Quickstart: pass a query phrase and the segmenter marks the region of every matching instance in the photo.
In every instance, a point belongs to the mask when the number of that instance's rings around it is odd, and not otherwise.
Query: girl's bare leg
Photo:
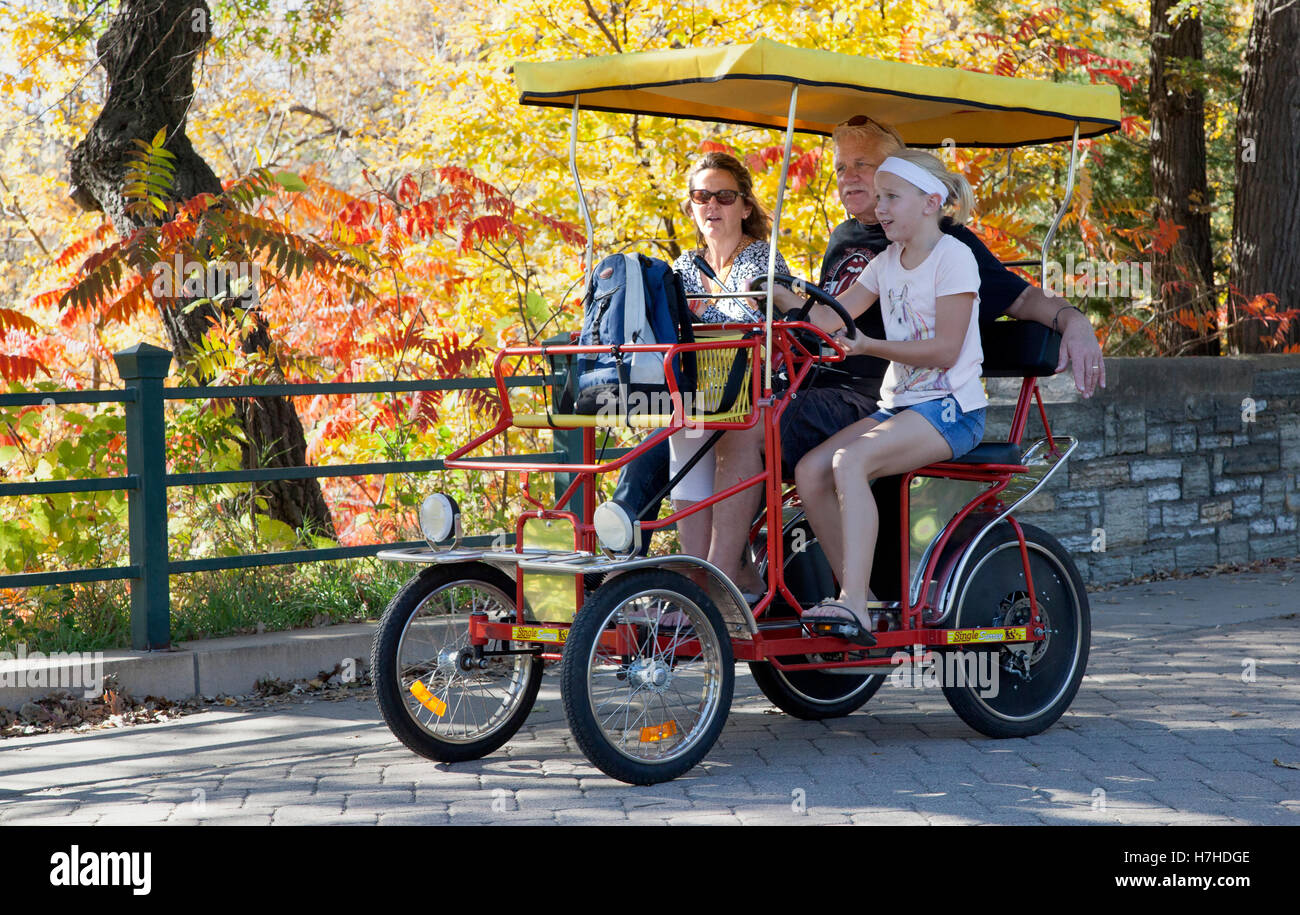
[[[806,454],[795,468],[796,485],[805,513],[831,568],[839,579],[843,579],[844,557],[840,504],[833,473],[833,465],[835,453],[880,424],[875,419],[864,419],[845,428]]]
[[[913,411],[904,411],[876,427],[860,433],[854,439],[836,450],[833,460],[834,485],[839,501],[842,543],[845,552],[840,601],[852,609],[862,623],[867,621],[868,590],[879,527],[878,513],[869,483],[874,478],[901,474],[953,456],[951,448],[941,434],[923,417]]]

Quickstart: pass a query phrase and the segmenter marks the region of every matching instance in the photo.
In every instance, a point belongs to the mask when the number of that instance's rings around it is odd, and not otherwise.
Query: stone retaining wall
[[[1300,506],[1300,354],[1247,357],[1154,359],[1120,358],[1107,360],[1108,387],[1090,400],[1083,400],[1065,375],[1044,379],[1044,399],[1053,432],[1078,437],[1080,444],[1068,462],[1037,496],[1016,512],[1018,518],[1052,532],[1074,553],[1086,582],[1102,585],[1162,571],[1187,572],[1227,563],[1300,554],[1297,534]],[[991,378],[987,441],[1007,435],[1019,381]],[[1027,443],[1044,434],[1036,406],[1025,439]]]

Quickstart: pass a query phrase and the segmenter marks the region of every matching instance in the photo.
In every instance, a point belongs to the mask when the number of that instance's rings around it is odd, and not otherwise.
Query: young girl
[[[881,387],[880,409],[870,417],[840,431],[806,455],[796,467],[796,480],[806,513],[832,568],[840,571],[841,592],[838,600],[827,600],[803,613],[804,622],[814,634],[832,634],[866,645],[874,644],[874,621],[868,610],[868,589],[878,530],[878,513],[868,482],[962,455],[982,440],[986,399],[981,380],[982,352],[978,327],[978,267],[970,249],[939,229],[946,205],[955,204],[954,222],[965,222],[974,198],[964,177],[948,172],[937,158],[916,150],[899,150],[883,161],[875,173],[876,215],[891,245],[868,265],[839,300],[854,318],[879,300],[886,331],[885,341],[860,335],[849,341],[834,313],[819,304],[810,317],[827,330],[840,329],[835,338],[848,355],[870,355],[892,360]]]

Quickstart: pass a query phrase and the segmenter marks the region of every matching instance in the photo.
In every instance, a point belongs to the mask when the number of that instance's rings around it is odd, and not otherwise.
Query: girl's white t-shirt
[[[964,412],[985,407],[988,403],[981,379],[982,349],[978,325],[980,280],[977,261],[968,247],[945,233],[924,261],[913,269],[904,268],[900,261],[901,245],[896,242],[872,259],[856,280],[878,297],[888,341],[928,340],[935,335],[937,297],[967,292],[975,295],[963,344],[956,362],[951,368],[919,367],[892,361],[881,384],[881,408],[903,407],[952,395]]]

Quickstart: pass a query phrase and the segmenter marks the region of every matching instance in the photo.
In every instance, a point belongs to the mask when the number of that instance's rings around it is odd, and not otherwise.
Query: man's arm
[[[1105,368],[1101,350],[1090,322],[1082,312],[1071,306],[1063,297],[1047,295],[1040,287],[1029,285],[1006,311],[1008,315],[1021,320],[1031,320],[1049,327],[1055,323],[1063,336],[1056,372],[1062,371],[1068,363],[1072,365],[1076,388],[1085,398],[1092,397],[1098,386],[1105,387]]]
[[[1092,397],[1099,383],[1105,388],[1105,371],[1101,351],[1090,323],[1081,312],[1071,307],[1066,299],[1047,295],[1041,288],[1033,286],[1006,268],[971,231],[963,226],[946,225],[943,230],[968,246],[975,256],[980,272],[981,320],[988,321],[1003,313],[1022,320],[1032,320],[1062,332],[1062,342],[1057,372],[1061,372],[1068,363],[1072,364],[1076,387],[1084,397]]]

